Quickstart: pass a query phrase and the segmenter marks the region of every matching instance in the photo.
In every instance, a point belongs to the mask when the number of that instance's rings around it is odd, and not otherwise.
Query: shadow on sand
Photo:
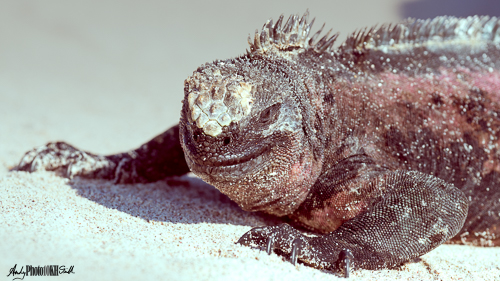
[[[288,221],[259,212],[247,212],[243,210],[226,196],[212,186],[197,178],[186,176],[182,176],[147,184],[120,184],[116,185],[109,181],[103,180],[89,180],[78,178],[69,181],[69,185],[76,190],[79,195],[95,202],[108,208],[117,210],[148,221],[159,221],[177,223],[213,223],[251,226],[274,225]]]

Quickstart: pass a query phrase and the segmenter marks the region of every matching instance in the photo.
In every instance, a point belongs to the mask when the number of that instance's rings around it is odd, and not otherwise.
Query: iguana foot
[[[82,151],[64,142],[51,142],[46,145],[28,151],[23,157],[18,165],[11,170],[18,171],[24,171],[33,172],[42,170],[51,171],[55,171],[65,177],[72,178],[76,176],[88,177],[107,178],[107,176],[103,176],[114,170],[116,164],[105,157]]]
[[[27,152],[13,171],[24,171],[33,172],[41,170],[54,171],[62,176],[70,178],[77,176],[87,178],[112,180],[116,183],[144,183],[157,181],[172,176],[179,176],[188,173],[189,171],[179,139],[179,127],[176,125],[134,150],[111,155],[98,155],[80,150],[64,142],[52,142]]]
[[[284,256],[288,256],[291,263],[295,265],[299,261],[317,268],[330,270],[342,273],[346,278],[349,277],[349,270],[351,266],[353,257],[349,249],[337,249],[333,250],[329,249],[332,245],[321,245],[320,237],[308,237],[287,224],[282,224],[277,226],[259,227],[253,228],[242,236],[237,243],[254,248],[265,250],[269,255],[273,251]]]

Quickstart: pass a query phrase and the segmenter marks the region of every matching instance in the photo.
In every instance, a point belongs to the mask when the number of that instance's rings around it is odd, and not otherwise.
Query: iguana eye
[[[263,111],[261,112],[260,116],[259,121],[262,125],[266,125],[274,121],[276,114],[279,110],[281,106],[281,103],[277,103],[267,108]]]

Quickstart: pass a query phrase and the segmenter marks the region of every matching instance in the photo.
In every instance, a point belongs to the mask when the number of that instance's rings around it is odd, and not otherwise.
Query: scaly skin
[[[282,17],[275,23],[268,21],[250,44],[250,51],[242,57],[201,65],[185,83],[185,94],[180,123],[134,151],[110,156],[100,156],[80,151],[64,143],[53,143],[27,153],[16,170],[34,171],[41,169],[63,171],[63,175],[113,179],[123,183],[146,182],[191,171],[226,194],[247,211],[262,211],[279,216],[288,216],[304,227],[317,233],[316,237],[306,236],[287,225],[251,229],[238,242],[289,255],[293,263],[300,261],[315,267],[343,271],[347,276],[350,266],[371,269],[390,268],[422,255],[447,241],[484,246],[500,246],[500,104],[499,23],[496,18],[437,18],[431,21],[413,21],[352,34],[339,49],[331,49],[336,35],[316,40],[318,33],[309,39],[310,25],[305,17],[292,16],[282,28]]]

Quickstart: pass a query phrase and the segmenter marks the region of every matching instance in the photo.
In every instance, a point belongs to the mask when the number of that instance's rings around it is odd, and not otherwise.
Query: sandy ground
[[[216,59],[232,57],[243,53],[246,47],[246,37],[270,17],[309,10],[317,19],[345,35],[356,28],[401,19],[415,3],[365,0],[324,3],[314,1],[307,3],[257,1],[247,2],[221,1],[176,3],[164,1],[82,1],[78,4],[61,1],[13,1],[0,3],[0,280],[13,280],[8,274],[11,267],[57,265],[74,266],[74,274],[58,277],[61,280],[265,280],[335,280],[337,276],[301,265],[294,266],[277,255],[270,255],[234,244],[240,236],[254,226],[277,224],[281,220],[262,214],[245,212],[211,186],[191,177],[140,185],[114,185],[110,182],[61,178],[49,172],[32,173],[8,172],[19,160],[25,151],[49,141],[64,140],[80,148],[97,153],[110,154],[134,148],[177,122],[182,98],[183,81],[199,64]],[[500,280],[500,249],[445,245],[397,270],[359,271],[352,273],[352,280]],[[53,277],[28,277],[24,280],[54,280]]]

